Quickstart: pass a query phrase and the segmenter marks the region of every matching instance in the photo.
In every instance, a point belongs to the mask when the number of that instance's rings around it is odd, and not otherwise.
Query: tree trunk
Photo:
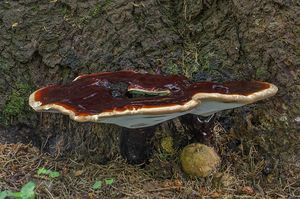
[[[208,80],[221,81],[237,79],[269,81],[279,86],[279,92],[277,96],[259,103],[250,110],[242,108],[237,111],[226,111],[225,117],[218,115],[217,120],[225,126],[228,125],[240,139],[250,139],[260,136],[264,142],[257,140],[255,144],[260,145],[263,153],[276,148],[276,154],[287,151],[288,146],[295,152],[295,143],[299,142],[299,122],[300,106],[299,101],[300,85],[299,58],[300,48],[299,37],[300,33],[299,18],[300,4],[296,1],[277,1],[177,0],[162,0],[132,1],[126,0],[78,1],[72,0],[50,1],[28,0],[24,1],[4,1],[0,3],[0,86],[0,142],[31,142],[54,155],[60,156],[74,154],[79,158],[89,157],[98,162],[104,163],[119,154],[120,136],[121,128],[113,125],[84,123],[76,123],[65,116],[49,113],[35,113],[27,105],[28,97],[32,91],[48,84],[69,82],[80,74],[108,71],[127,70],[146,71],[152,73],[159,69],[164,73],[177,73],[185,75],[195,80]],[[171,122],[159,126],[166,131],[180,131],[177,124]]]

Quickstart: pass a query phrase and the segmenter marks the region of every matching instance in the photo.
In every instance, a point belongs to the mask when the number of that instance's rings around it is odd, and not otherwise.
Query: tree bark
[[[267,142],[256,141],[262,147],[262,153],[276,148],[278,156],[290,146],[294,152],[295,141],[299,140],[299,119],[300,109],[299,98],[300,74],[299,70],[300,60],[299,55],[300,51],[299,38],[300,33],[299,18],[300,4],[296,1],[267,1],[183,0],[152,0],[132,2],[128,0],[76,1],[71,0],[51,1],[28,0],[24,1],[0,1],[0,85],[0,142],[32,142],[54,155],[60,156],[75,154],[79,158],[89,157],[99,162],[105,162],[119,154],[120,136],[121,129],[116,126],[104,124],[76,123],[65,116],[48,113],[36,113],[29,109],[27,103],[28,97],[32,91],[48,84],[69,82],[80,74],[131,69],[153,73],[159,68],[164,73],[178,73],[200,81],[206,80],[221,81],[237,79],[270,81],[280,87],[277,96],[252,106],[251,112],[246,108],[224,113],[227,117],[216,116],[220,123],[224,124],[231,118],[229,125],[240,139],[246,135],[251,139],[260,136]],[[180,131],[177,124],[168,125],[163,124],[158,128],[169,128]],[[286,145],[280,140],[284,138]]]

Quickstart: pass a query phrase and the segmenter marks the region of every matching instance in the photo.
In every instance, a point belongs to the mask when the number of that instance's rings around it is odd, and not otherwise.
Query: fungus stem
[[[153,150],[153,146],[152,139],[154,135],[155,130],[156,126],[150,126],[152,127],[138,128],[136,129],[122,128],[120,146],[121,154],[125,160],[126,159],[128,163],[133,164],[141,164],[143,165],[148,162],[148,160],[152,154]]]

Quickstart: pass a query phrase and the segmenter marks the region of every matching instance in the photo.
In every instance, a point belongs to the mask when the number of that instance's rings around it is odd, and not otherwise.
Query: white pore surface
[[[110,123],[118,125],[123,127],[130,128],[140,128],[152,126],[177,117],[185,114],[189,112],[180,112],[178,113],[167,114],[157,115],[147,115],[143,114],[139,115],[130,115],[118,116],[111,118],[105,118],[101,119],[100,123]]]
[[[231,109],[245,105],[246,104],[236,103],[228,103],[216,101],[204,101],[206,100],[200,102],[202,103],[200,104],[195,108],[190,111],[190,113],[203,116],[208,116],[220,111],[224,110]]]
[[[192,114],[204,116],[208,116],[220,111],[228,109],[230,109],[242,106],[245,104],[235,103],[227,103],[216,101],[202,101],[197,107],[191,110],[181,112],[164,114],[158,115],[148,114],[130,115],[118,116],[107,118],[103,118],[98,122],[105,123],[110,123],[118,125],[123,127],[130,128],[140,128],[152,126],[163,122],[177,117],[183,115],[190,113]]]

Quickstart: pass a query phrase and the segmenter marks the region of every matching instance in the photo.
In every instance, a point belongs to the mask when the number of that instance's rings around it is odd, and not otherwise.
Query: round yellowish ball
[[[220,158],[213,148],[207,146],[203,144],[196,143],[185,146],[182,152],[181,151],[180,159],[183,170],[186,174],[193,176],[201,177],[205,177],[209,175],[214,171],[215,171],[218,166],[220,162]]]

